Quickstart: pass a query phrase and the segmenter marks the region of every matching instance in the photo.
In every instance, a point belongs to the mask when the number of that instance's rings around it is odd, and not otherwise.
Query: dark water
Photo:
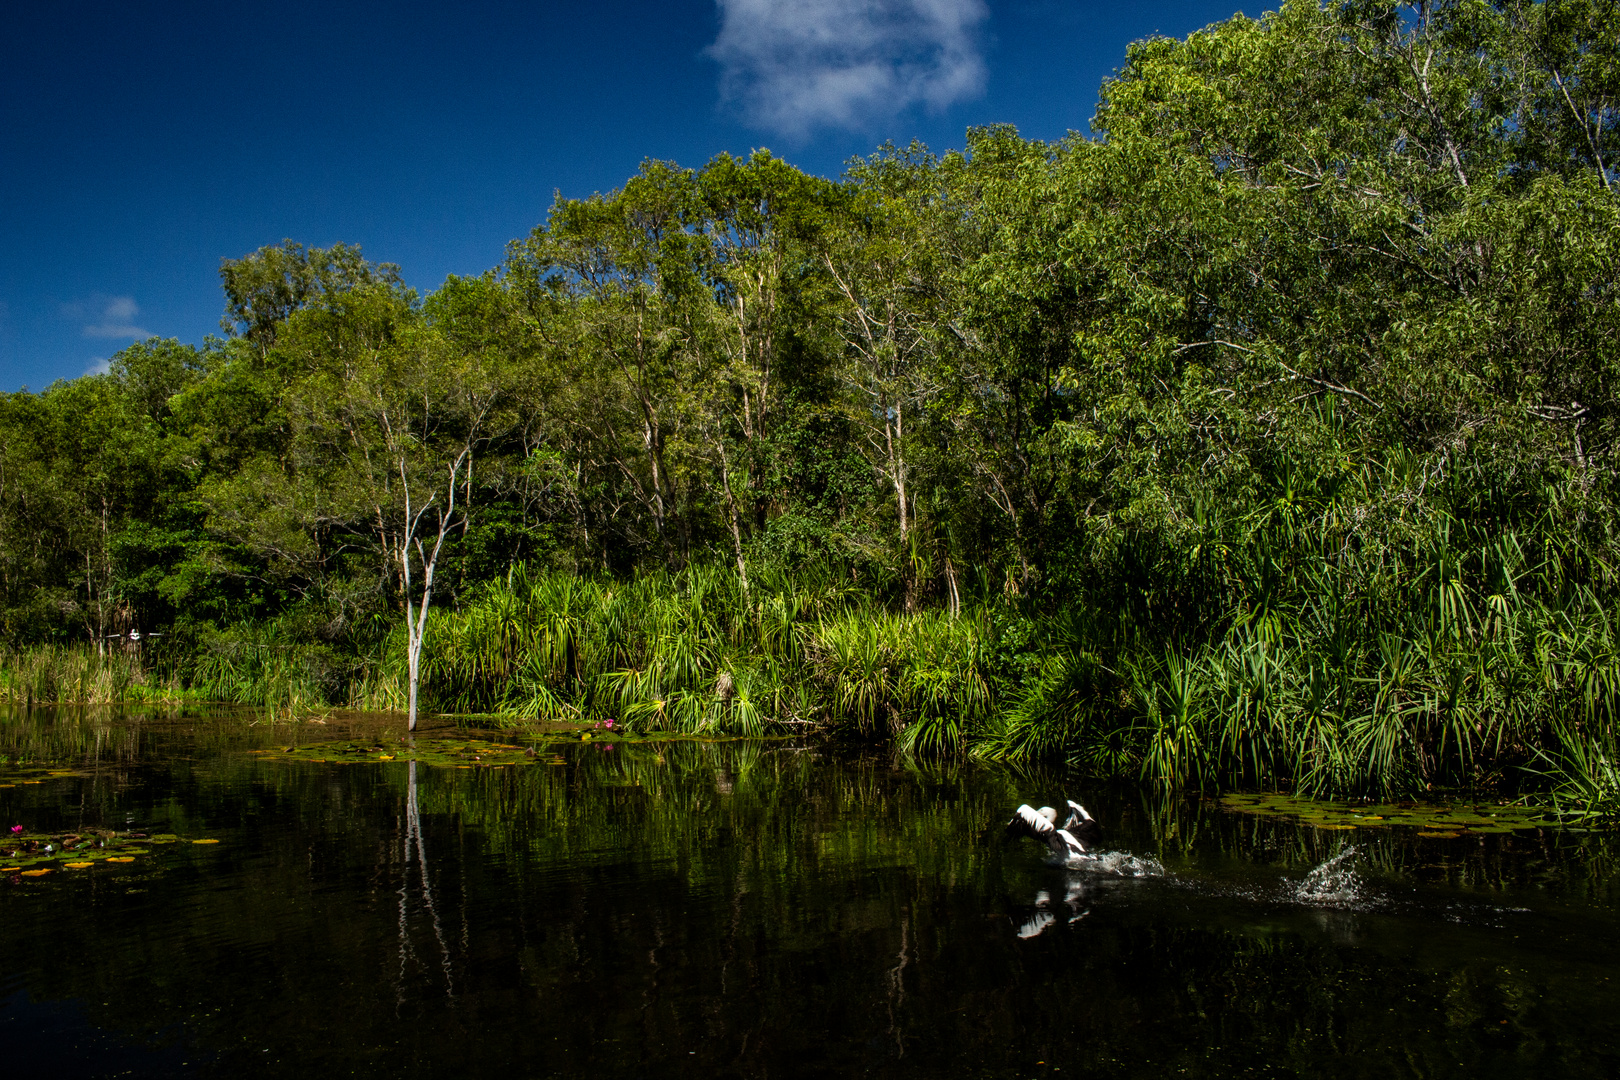
[[[1225,813],[1198,801],[1159,803],[1135,790],[1073,790],[1110,826],[1111,865],[1077,873],[1048,866],[1033,843],[1001,844],[992,832],[1018,802],[1060,800],[1064,778],[971,766],[917,771],[889,759],[838,758],[777,743],[571,746],[562,763],[500,769],[416,768],[403,763],[339,765],[285,760],[249,751],[338,731],[252,724],[242,714],[143,717],[0,713],[0,759],[75,763],[83,774],[0,789],[0,820],[32,829],[133,828],[221,842],[161,846],[131,864],[0,880],[0,1055],[8,1069],[64,1076],[313,1076],[1612,1077],[1620,1073],[1620,845],[1602,834],[1549,833],[1422,841],[1406,832],[1327,832]]]

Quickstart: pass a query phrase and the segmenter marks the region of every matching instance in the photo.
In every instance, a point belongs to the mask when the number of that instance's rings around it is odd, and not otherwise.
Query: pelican
[[[1069,817],[1061,827],[1057,826],[1057,812],[1051,807],[1043,807],[1037,810],[1025,804],[1018,807],[1006,830],[1009,836],[1028,836],[1046,843],[1057,862],[1065,863],[1073,858],[1091,853],[1101,842],[1102,834],[1101,824],[1074,800],[1066,800],[1070,810]]]

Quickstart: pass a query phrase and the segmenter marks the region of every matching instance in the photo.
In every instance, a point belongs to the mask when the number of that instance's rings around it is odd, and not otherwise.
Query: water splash
[[[1293,899],[1301,903],[1327,907],[1347,907],[1362,902],[1362,881],[1351,864],[1357,852],[1356,847],[1348,847],[1311,870],[1293,889]]]
[[[1125,878],[1161,877],[1166,874],[1161,862],[1151,857],[1138,856],[1125,852],[1114,852],[1110,851],[1071,857],[1065,865],[1070,869],[1083,870]]]

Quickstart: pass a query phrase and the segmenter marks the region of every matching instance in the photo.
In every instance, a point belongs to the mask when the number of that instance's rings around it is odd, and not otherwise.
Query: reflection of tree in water
[[[0,705],[0,758],[12,764],[68,765],[94,769],[120,769],[136,764],[142,756],[143,745],[152,743],[149,725],[142,722],[144,717],[129,717],[122,708],[95,706],[48,707],[26,708]],[[154,723],[163,722],[160,713]]]
[[[886,972],[888,1015],[888,1033],[895,1041],[897,1058],[903,1058],[905,1054],[904,1038],[901,1027],[897,1021],[895,1013],[905,1005],[905,973],[909,962],[911,914],[907,910],[902,917],[900,927],[900,941],[896,964]]]
[[[398,900],[399,967],[396,986],[400,1006],[405,1002],[408,969],[413,963],[420,964],[410,931],[410,905],[412,886],[416,885],[422,909],[426,912],[438,950],[448,998],[453,1002],[456,996],[451,956],[443,931],[433,892],[432,881],[421,824],[417,782],[417,761],[408,764],[408,782],[404,819],[403,858]],[[413,882],[413,862],[417,880]]]
[[[236,1067],[245,1031],[289,1056],[371,1073],[607,1075],[1003,1075],[1011,1046],[1062,1050],[1070,1068],[1105,1078],[1179,1069],[1195,1044],[1229,1076],[1248,1069],[1323,1075],[1321,1054],[1353,1053],[1368,1073],[1445,1075],[1486,1045],[1445,1018],[1480,1015],[1492,1038],[1533,1039],[1549,1075],[1579,1075],[1597,1052],[1572,1034],[1614,1032],[1614,995],[1592,989],[1584,967],[1542,958],[1502,965],[1427,933],[1392,942],[1387,921],[1352,946],[1336,930],[1238,897],[1211,901],[1175,887],[1080,876],[1090,894],[1078,896],[1040,854],[981,837],[1022,800],[1052,801],[1065,780],[979,770],[925,771],[885,758],[831,758],[780,744],[571,747],[551,765],[448,771],[404,762],[336,767],[244,754],[162,765],[150,788],[104,805],[154,820],[267,822],[261,835],[233,829],[218,848],[167,851],[127,899],[110,891],[71,920],[18,917],[8,948],[39,994],[130,1004],[120,1022],[137,1031],[190,1021],[200,1000],[225,1006],[198,1034]],[[1395,845],[1389,863],[1367,862],[1369,876],[1453,851],[1461,881],[1520,880],[1543,864],[1528,837],[1428,849],[1214,812],[1196,803],[1145,804],[1135,791],[1084,792],[1121,849],[1161,855],[1175,875],[1198,875],[1179,853],[1194,836],[1199,857],[1271,864],[1269,880],[1296,879],[1351,836],[1370,846]],[[1034,910],[1054,917],[1046,932],[1020,939],[1021,921]],[[1074,1002],[1063,1010],[1028,1008],[1030,1000]],[[51,789],[33,786],[8,796],[46,799]],[[188,866],[216,875],[200,889]],[[1072,899],[1093,914],[1073,924]]]

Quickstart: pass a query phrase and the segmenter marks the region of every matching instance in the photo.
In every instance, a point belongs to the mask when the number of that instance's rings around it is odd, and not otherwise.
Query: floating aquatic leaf
[[[134,857],[130,856],[119,856],[115,857],[108,857],[105,861],[112,863],[130,863],[135,861]]]
[[[95,863],[88,861],[77,861],[63,864],[66,868],[79,869],[91,867]]]
[[[200,839],[192,841],[192,844],[197,845],[210,845],[219,843],[218,839]]]
[[[38,869],[24,870],[20,873],[24,876],[40,876],[51,872],[51,868],[40,868]]]
[[[276,759],[339,764],[407,760],[434,767],[469,768],[566,763],[555,748],[557,744],[578,745],[578,729],[546,730],[529,743],[521,744],[505,741],[509,737],[415,737],[407,744],[402,741],[386,745],[350,740],[339,740],[282,748],[274,755]],[[728,737],[696,737],[674,733],[661,733],[638,741],[684,741],[721,742],[736,741]],[[616,731],[612,737],[616,740],[628,738]]]
[[[1276,794],[1261,796],[1247,795],[1222,797],[1216,804],[1229,811],[1266,817],[1286,817],[1320,827],[1351,824],[1367,828],[1413,826],[1433,832],[1452,832],[1467,830],[1482,833],[1501,833],[1555,826],[1559,823],[1542,809],[1520,806],[1480,804],[1421,804],[1415,803],[1363,804]]]
[[[1458,831],[1434,831],[1424,830],[1418,832],[1416,835],[1421,838],[1448,839],[1460,837],[1462,833]]]

